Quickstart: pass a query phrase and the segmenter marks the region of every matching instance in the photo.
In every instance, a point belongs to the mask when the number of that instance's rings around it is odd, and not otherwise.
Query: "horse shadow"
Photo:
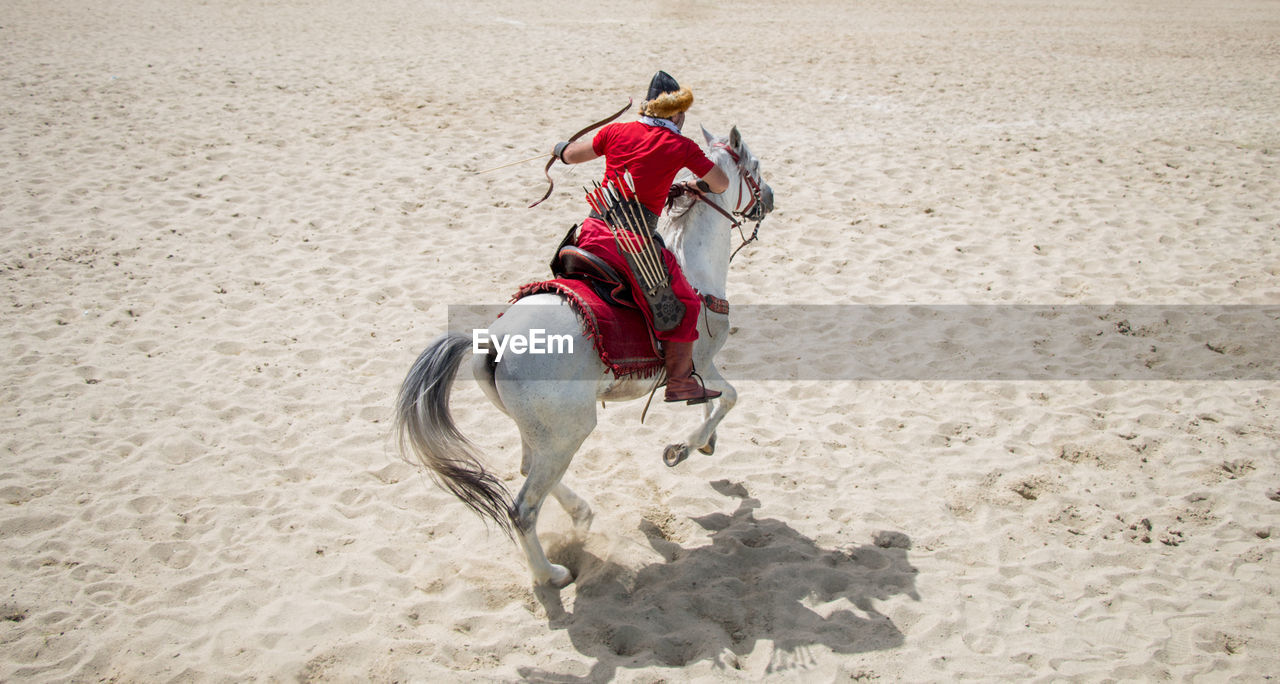
[[[537,590],[552,629],[566,630],[577,652],[596,661],[585,676],[523,667],[520,672],[526,681],[554,683],[610,681],[620,668],[681,667],[706,659],[727,670],[744,668],[740,660],[754,651],[761,640],[773,642],[767,672],[804,668],[816,662],[810,648],[820,645],[835,653],[850,654],[899,647],[905,639],[891,619],[877,611],[873,602],[904,593],[918,600],[915,585],[917,570],[909,561],[910,538],[899,532],[879,532],[871,544],[842,549],[825,549],[780,520],[756,518],[753,511],[761,506],[741,484],[721,480],[710,484],[720,493],[740,500],[733,514],[716,513],[693,520],[712,534],[709,544],[689,549],[669,540],[660,527],[647,519],[640,524],[650,546],[666,559],[635,570],[592,555],[578,540],[553,550],[557,562],[570,566],[578,580],[571,613],[565,609],[559,590]]]

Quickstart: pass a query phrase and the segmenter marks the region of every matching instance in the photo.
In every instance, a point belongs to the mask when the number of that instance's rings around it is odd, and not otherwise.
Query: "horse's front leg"
[[[705,454],[710,455],[714,454],[717,441],[717,432],[713,429],[705,445],[699,448],[699,451]],[[713,419],[713,415],[715,411],[721,404],[709,402],[704,407],[704,423],[709,422]],[[736,391],[732,386],[725,383],[722,390],[722,396],[729,393],[731,402],[736,402]],[[727,413],[727,409],[715,419],[717,425],[724,417],[724,413]]]
[[[736,389],[724,379],[714,364],[709,364],[703,379],[707,387],[722,392],[720,397],[706,404],[704,410],[704,422],[690,434],[687,443],[690,448],[696,448],[708,454],[714,453],[717,427],[736,403],[737,395]]]
[[[736,403],[737,395],[735,388],[725,380],[713,363],[707,363],[705,371],[699,370],[705,386],[721,392],[721,396],[708,402],[704,409],[704,421],[690,433],[685,442],[666,446],[663,458],[668,467],[676,465],[686,459],[692,449],[696,449],[708,454],[714,453],[717,427]]]

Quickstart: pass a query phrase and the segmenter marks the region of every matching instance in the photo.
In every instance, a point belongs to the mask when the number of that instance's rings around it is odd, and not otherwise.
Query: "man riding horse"
[[[576,230],[576,246],[598,257],[626,278],[642,314],[662,346],[667,379],[665,402],[701,403],[720,396],[720,392],[706,389],[695,376],[692,355],[702,301],[685,278],[674,255],[663,246],[660,250],[663,272],[657,279],[669,302],[673,296],[683,308],[682,313],[663,317],[671,322],[656,325],[654,307],[640,293],[656,289],[653,275],[637,274],[621,248],[628,239],[662,245],[654,232],[661,212],[678,173],[686,167],[699,178],[694,187],[704,193],[723,193],[730,183],[724,171],[713,163],[695,142],[681,134],[686,112],[693,103],[693,94],[661,70],[651,80],[639,121],[608,124],[590,140],[557,143],[552,154],[566,164],[577,164],[605,156],[604,186],[620,188],[640,205],[627,227],[648,233],[641,236],[625,236],[598,204]]]
[[[643,398],[649,389],[648,372],[655,370],[642,320],[655,325],[666,348],[666,365],[672,380],[666,396],[677,401],[705,401],[714,396],[693,379],[692,358],[719,395],[683,441],[665,446],[662,462],[675,467],[693,451],[714,453],[717,428],[736,402],[737,392],[716,367],[715,356],[730,336],[726,290],[732,242],[729,230],[744,220],[759,222],[773,209],[773,193],[760,174],[760,165],[735,126],[725,138],[703,131],[709,151],[704,155],[678,132],[692,98],[664,73],[657,76],[640,122],[607,127],[588,145],[556,145],[557,157],[573,163],[605,155],[607,184],[588,190],[588,201],[601,217],[586,219],[576,239],[589,249],[565,244],[557,252],[562,277],[522,287],[511,305],[488,325],[495,340],[542,330],[550,338],[568,339],[576,353],[517,354],[498,364],[495,350],[477,354],[475,335],[449,330],[427,345],[408,372],[396,399],[396,434],[404,457],[425,467],[437,483],[475,511],[513,535],[524,551],[535,584],[562,588],[574,579],[570,568],[549,561],[537,535],[538,515],[548,497],[555,499],[571,517],[576,533],[586,533],[592,521],[591,507],[562,481],[574,457],[596,427],[599,404]],[[461,366],[468,364],[483,393],[518,426],[523,484],[515,495],[504,485],[507,478],[487,467],[478,450],[463,437],[448,410],[453,382]],[[681,207],[664,227],[678,260],[662,248],[651,227],[679,168],[689,168],[704,180],[703,201]],[[613,309],[611,303],[642,299],[659,305],[644,313]],[[626,341],[618,356],[604,353],[606,344]],[[693,285],[705,300],[708,314],[703,317]],[[573,141],[598,127],[593,125],[569,137]],[[631,298],[623,297],[623,283],[632,285]],[[705,321],[707,334],[696,335]],[[548,176],[547,198],[554,187]]]

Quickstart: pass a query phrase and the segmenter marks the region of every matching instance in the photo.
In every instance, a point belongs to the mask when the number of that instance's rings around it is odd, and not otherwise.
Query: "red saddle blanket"
[[[562,278],[526,284],[512,297],[512,302],[533,294],[552,293],[560,295],[575,309],[583,323],[584,330],[604,364],[618,377],[631,376],[648,377],[656,374],[663,366],[644,318],[638,310],[611,306],[599,297],[586,282]]]

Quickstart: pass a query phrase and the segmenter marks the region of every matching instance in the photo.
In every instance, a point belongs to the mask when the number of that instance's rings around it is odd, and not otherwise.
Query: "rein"
[[[700,192],[695,190],[693,193],[696,200],[700,200],[722,215],[731,222],[730,228],[738,230],[742,243],[731,253],[730,263],[740,250],[752,242],[758,240],[758,230],[763,219],[757,220],[750,238],[746,237],[742,229],[743,223],[734,216],[741,215],[738,211],[732,214]]]

